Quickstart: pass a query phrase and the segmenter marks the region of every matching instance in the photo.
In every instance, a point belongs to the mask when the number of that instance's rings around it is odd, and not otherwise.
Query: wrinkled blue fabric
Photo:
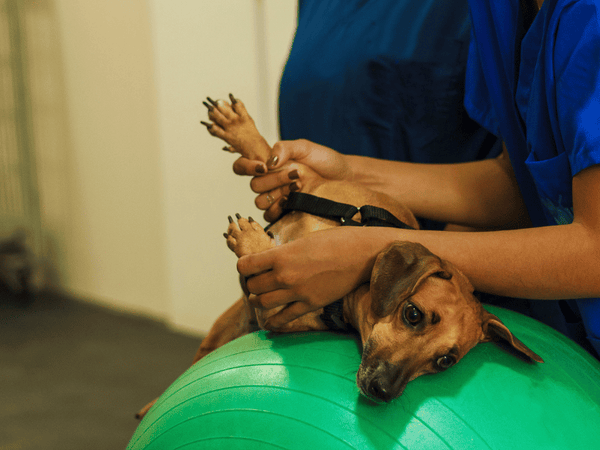
[[[584,169],[600,163],[600,0],[546,0],[528,30],[523,29],[519,0],[492,1],[470,0],[473,30],[468,62],[465,105],[470,116],[505,141],[518,182],[534,226],[563,225],[573,222],[572,178]],[[600,299],[590,299],[567,302],[530,302],[533,315],[582,343],[581,337],[577,331],[577,314],[581,316],[589,341],[600,355]]]
[[[279,102],[280,134],[284,140],[304,138],[346,153],[396,160],[432,163],[457,162],[481,159],[499,154],[500,148],[495,137],[480,127],[466,115],[463,105],[465,70],[470,32],[469,12],[466,0],[447,2],[435,0],[301,0],[299,4],[298,27],[291,51],[281,80]]]

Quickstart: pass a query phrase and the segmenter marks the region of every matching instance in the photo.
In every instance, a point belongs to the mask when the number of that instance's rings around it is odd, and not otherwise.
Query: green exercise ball
[[[499,316],[511,331],[545,360],[545,364],[529,363],[517,358],[491,343],[479,344],[455,366],[443,373],[418,378],[410,383],[402,396],[388,404],[377,404],[363,397],[356,386],[355,378],[361,355],[360,342],[356,336],[323,332],[278,335],[266,332],[257,332],[238,339],[210,354],[179,377],[161,397],[139,425],[127,449],[165,450],[186,449],[297,449],[301,450],[374,449],[492,449],[496,450],[535,449],[600,449],[600,363],[575,344],[549,327],[522,315],[495,307],[486,308]]]

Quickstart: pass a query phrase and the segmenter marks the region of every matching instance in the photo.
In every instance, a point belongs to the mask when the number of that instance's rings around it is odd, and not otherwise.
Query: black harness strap
[[[344,224],[352,222],[352,217],[359,212],[359,208],[352,205],[338,202],[308,194],[295,192],[291,192],[286,202],[282,205],[284,214],[291,211],[299,211],[326,218],[338,221]]]
[[[405,229],[415,229],[397,218],[387,210],[370,205],[366,205],[359,208],[352,205],[338,202],[304,193],[292,192],[283,206],[283,214],[293,211],[299,211],[334,220],[339,221],[342,226],[368,226],[391,227]],[[349,327],[343,320],[343,300],[340,299],[324,307],[324,311],[320,318],[331,331],[348,331]],[[352,219],[359,211],[361,215],[361,223]]]
[[[284,214],[291,211],[299,211],[334,220],[339,221],[342,226],[377,226],[392,227],[406,229],[414,229],[395,217],[395,216],[385,209],[370,205],[364,205],[359,208],[355,206],[319,197],[309,194],[297,192],[291,192],[287,201],[282,205]],[[359,212],[361,213],[361,223],[351,219]]]

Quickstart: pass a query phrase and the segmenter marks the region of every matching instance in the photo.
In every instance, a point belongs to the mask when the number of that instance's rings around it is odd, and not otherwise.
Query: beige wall
[[[262,217],[254,207],[247,179],[237,178],[231,172],[233,157],[219,150],[223,146],[197,123],[206,116],[202,101],[208,95],[216,99],[232,92],[242,98],[271,142],[276,139],[276,100],[278,77],[285,59],[295,23],[295,1],[289,0],[105,0],[99,3],[85,0],[48,0],[45,19],[56,31],[55,63],[48,65],[57,72],[52,89],[56,114],[44,120],[43,107],[36,114],[36,134],[47,257],[57,269],[60,286],[84,298],[120,309],[159,317],[179,328],[193,332],[206,332],[217,316],[239,296],[234,255],[226,248],[222,234],[227,224],[227,215],[237,213]],[[39,97],[50,96],[42,87]],[[38,78],[42,80],[44,71],[38,68]]]

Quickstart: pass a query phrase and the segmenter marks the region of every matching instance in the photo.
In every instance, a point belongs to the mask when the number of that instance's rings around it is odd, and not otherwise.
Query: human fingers
[[[248,159],[244,157],[240,157],[234,162],[233,166],[233,170],[235,174],[240,175],[259,176],[263,175],[267,173],[267,165],[263,162]]]
[[[263,217],[267,222],[272,223],[279,219],[283,212],[283,205],[285,201],[285,197],[281,197],[280,201],[276,202],[271,206],[267,209],[263,215]]]
[[[273,147],[271,159],[267,160],[267,166],[270,171],[277,170],[283,167],[289,161],[294,161],[308,167],[321,177],[331,180],[342,180],[351,178],[352,172],[346,156],[328,147],[303,139],[292,141],[281,141],[276,143]]]
[[[269,171],[267,174],[253,178],[250,183],[250,186],[253,191],[259,194],[271,191],[275,189],[290,185],[292,182],[301,178],[302,172],[302,168],[297,164],[292,162],[283,166],[276,171]]]
[[[238,259],[237,265],[237,269],[240,274],[245,277],[253,280],[251,284],[259,284],[257,290],[260,285],[261,280],[256,280],[259,276],[272,270],[274,265],[277,247],[275,248],[243,256]],[[266,292],[263,288],[262,290],[250,291],[257,294]],[[273,280],[267,279],[270,283],[274,284]],[[282,286],[275,286],[278,288]]]
[[[285,306],[294,301],[292,294],[289,290],[283,289],[276,290],[257,295],[253,294],[249,296],[248,301],[252,307],[263,310],[267,310]]]
[[[272,156],[267,162],[268,169],[273,170],[281,168],[290,160],[301,161],[307,158],[310,154],[311,150],[309,141],[300,139],[302,140],[286,141],[278,141],[273,147]]]
[[[262,193],[256,197],[255,204],[259,209],[263,210],[267,210],[276,204],[283,200],[284,201],[288,198],[291,192],[295,192],[301,190],[302,186],[302,182],[299,179],[288,184],[270,191]]]
[[[309,304],[299,301],[293,301],[285,306],[285,307],[278,312],[267,319],[264,324],[264,328],[268,330],[276,331],[288,323],[314,310]],[[281,296],[279,303],[284,302],[290,298],[285,296],[285,291]]]

